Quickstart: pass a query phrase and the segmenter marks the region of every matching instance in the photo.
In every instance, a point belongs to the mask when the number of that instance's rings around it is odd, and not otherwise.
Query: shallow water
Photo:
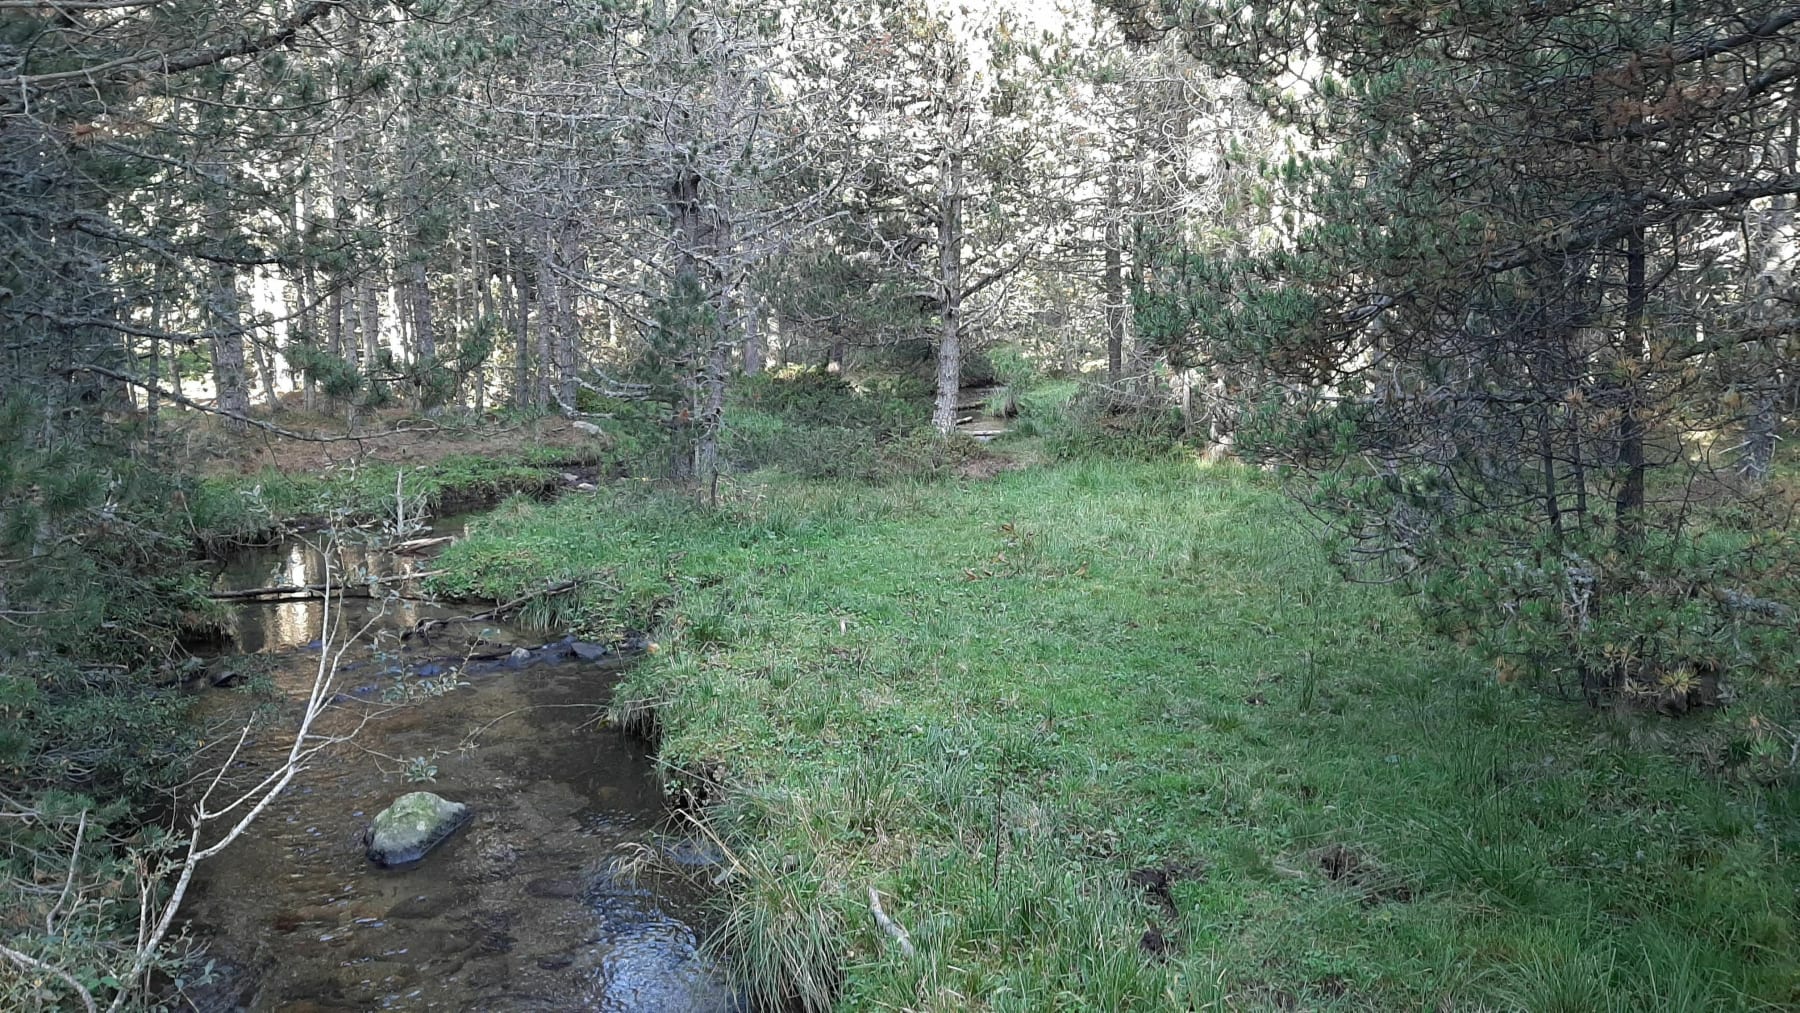
[[[622,873],[649,853],[688,852],[670,829],[649,758],[639,744],[599,723],[599,711],[622,667],[622,661],[477,662],[461,657],[472,634],[503,645],[535,642],[501,626],[441,635],[430,647],[401,646],[394,630],[432,612],[410,605],[389,610],[376,624],[383,636],[352,648],[332,690],[343,693],[318,727],[326,734],[357,733],[320,757],[243,839],[201,867],[185,910],[221,971],[220,981],[191,995],[201,1008],[269,1010],[493,1010],[714,1011],[740,1008],[716,969],[699,954],[695,895],[684,880],[667,872]],[[228,773],[235,782],[257,778],[286,754],[294,702],[310,689],[320,656],[317,603],[242,606],[241,636],[264,653],[237,665],[251,675],[251,691],[209,690],[201,708],[218,728],[221,758],[242,718],[258,705],[290,719],[269,718]],[[362,833],[375,814],[399,794],[423,788],[472,806],[472,820],[410,869],[378,869],[363,854]],[[226,578],[238,587],[315,580],[288,550],[271,550],[267,559],[238,565]],[[421,695],[421,668],[451,690]],[[266,580],[271,567],[290,566],[283,580]],[[358,614],[380,606],[352,601]],[[412,685],[411,702],[396,699]]]
[[[316,585],[325,582],[327,571],[321,536],[299,536],[278,546],[239,553],[225,564],[215,589],[225,591],[264,587]],[[302,647],[318,637],[323,607],[315,597],[288,601],[247,604],[233,610],[229,629],[236,651],[251,654]],[[342,561],[331,569],[334,582],[354,585],[370,574],[388,577],[430,572],[436,566],[430,555],[398,554],[348,539],[335,555]],[[381,601],[364,598],[347,598],[348,616],[361,621],[380,615],[378,629],[400,630],[424,618],[441,618],[455,612],[411,598],[393,598]],[[444,517],[419,534],[423,537],[463,534],[476,513]],[[416,591],[415,584],[387,584],[385,590]]]

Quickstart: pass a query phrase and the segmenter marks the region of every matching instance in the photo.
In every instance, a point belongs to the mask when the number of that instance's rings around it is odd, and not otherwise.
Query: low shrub
[[[902,379],[884,380],[859,390],[839,375],[817,370],[784,370],[739,378],[732,387],[727,410],[752,410],[777,418],[791,426],[869,430],[879,439],[893,438],[915,427],[927,411],[924,405],[929,403],[929,391],[917,383]]]
[[[924,477],[944,471],[960,451],[927,447],[927,440],[944,441],[919,435],[919,427],[928,413],[929,387],[910,378],[885,379],[859,389],[837,375],[817,370],[790,370],[741,378],[733,388],[727,407],[722,453],[732,468],[743,473],[771,466],[805,479],[848,479],[872,481],[898,477]]]
[[[1118,386],[1094,383],[1082,386],[1065,402],[1059,418],[1046,427],[1046,448],[1055,459],[1117,458],[1150,461],[1180,453],[1187,435],[1181,414],[1163,391],[1134,385]]]
[[[1012,418],[1020,415],[1022,398],[1031,388],[1037,378],[1037,368],[1032,361],[1016,349],[1009,346],[1001,346],[987,352],[997,386],[988,399],[986,409],[990,414],[1005,418]]]

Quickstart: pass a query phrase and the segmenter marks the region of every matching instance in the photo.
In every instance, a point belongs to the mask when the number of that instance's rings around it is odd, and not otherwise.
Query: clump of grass
[[[833,1009],[842,984],[842,943],[848,931],[839,905],[832,902],[831,889],[817,855],[777,854],[767,847],[748,850],[738,858],[737,902],[730,905],[711,942],[716,952],[738,966],[758,1009],[800,1008],[813,1013]]]
[[[647,623],[667,648],[626,674],[616,714],[653,715],[665,770],[707,770],[726,798],[702,816],[741,861],[723,890],[725,946],[759,995],[837,1008],[1103,1009],[1302,1008],[1776,1008],[1800,995],[1793,898],[1800,872],[1780,858],[1800,843],[1800,798],[1791,784],[1728,779],[1695,758],[1713,729],[1599,715],[1495,684],[1491,673],[1422,632],[1405,603],[1382,589],[1339,584],[1289,505],[1254,472],[1171,459],[1140,463],[1090,459],[1005,474],[981,484],[860,485],[775,478],[732,486],[718,512],[636,488],[547,505],[521,504],[442,556],[445,586],[501,599],[570,572],[607,572],[569,608],[577,624]],[[874,924],[866,896],[872,886],[918,949],[910,959]],[[1167,904],[1128,884],[1133,869],[1203,869],[1169,884]]]

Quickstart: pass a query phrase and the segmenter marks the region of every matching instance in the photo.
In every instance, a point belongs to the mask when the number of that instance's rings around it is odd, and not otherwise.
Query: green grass
[[[264,540],[289,521],[338,517],[352,524],[395,517],[397,477],[411,510],[432,512],[487,503],[518,492],[538,492],[555,485],[561,468],[578,463],[576,453],[564,448],[529,446],[502,458],[463,454],[407,466],[380,463],[330,469],[316,473],[290,474],[268,469],[253,475],[203,478],[191,501],[191,524],[198,539],[212,546]]]
[[[671,780],[712,798],[706,817],[739,862],[722,892],[724,941],[756,988],[850,1010],[1496,1009],[1677,1010],[1788,1008],[1800,1000],[1792,852],[1800,843],[1794,788],[1723,781],[1708,773],[1716,736],[1710,724],[1596,713],[1501,686],[1478,660],[1421,635],[1405,604],[1383,590],[1339,583],[1286,502],[1250,471],[1175,463],[1094,462],[1015,471],[988,482],[859,486],[782,481],[737,487],[717,514],[635,488],[541,506],[514,501],[443,557],[445,588],[505,598],[552,578],[592,574],[584,595],[543,608],[537,620],[599,636],[650,624],[665,648],[632,670],[614,710],[622,717],[654,714]],[[872,921],[869,887],[919,948],[911,960]],[[1168,909],[1127,874],[1173,869]],[[1171,944],[1163,960],[1139,952],[1150,926]]]

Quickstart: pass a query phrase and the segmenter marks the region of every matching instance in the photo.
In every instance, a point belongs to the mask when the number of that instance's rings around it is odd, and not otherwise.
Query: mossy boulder
[[[404,865],[418,860],[469,820],[470,812],[468,805],[447,800],[431,792],[418,791],[402,795],[376,817],[367,837],[367,852],[370,859],[382,866]]]

